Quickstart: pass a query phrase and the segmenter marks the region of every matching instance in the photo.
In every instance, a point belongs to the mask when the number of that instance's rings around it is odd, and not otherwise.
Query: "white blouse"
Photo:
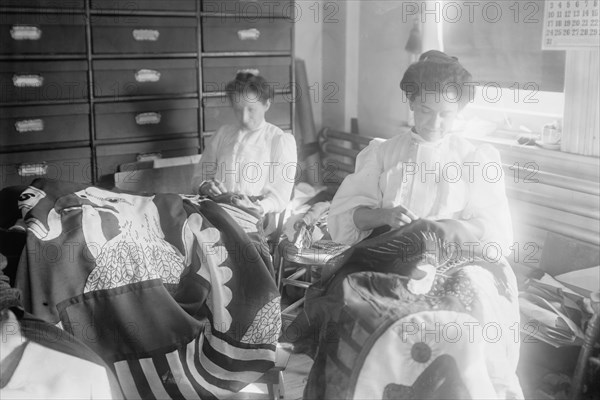
[[[291,197],[296,173],[297,161],[296,143],[293,135],[284,132],[276,126],[265,121],[255,130],[249,130],[243,129],[236,125],[226,125],[221,127],[212,138],[205,149],[200,162],[200,173],[194,177],[194,187],[198,187],[203,181],[214,178],[222,182],[228,191],[240,193],[250,196],[264,196],[260,203],[265,213],[278,212],[284,210]]]
[[[443,219],[476,220],[485,228],[480,246],[490,243],[505,256],[509,255],[512,242],[512,224],[505,191],[504,176],[499,154],[490,144],[476,147],[465,139],[449,133],[437,142],[427,142],[412,131],[387,140],[374,139],[357,157],[355,172],[344,179],[332,202],[328,222],[328,227],[334,241],[346,244],[354,244],[368,237],[373,231],[361,231],[354,225],[353,213],[358,207],[379,208],[392,208],[399,205],[406,207],[420,217],[435,220]],[[493,250],[489,250],[490,258],[495,257]]]

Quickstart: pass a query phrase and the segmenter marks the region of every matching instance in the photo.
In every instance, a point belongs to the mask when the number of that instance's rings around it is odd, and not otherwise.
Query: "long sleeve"
[[[265,213],[276,212],[280,212],[284,210],[290,200],[293,189],[297,168],[297,149],[294,136],[288,133],[281,132],[273,137],[271,152],[271,160],[268,167],[264,169],[263,173],[269,174],[262,192],[264,199],[260,203]]]
[[[506,194],[504,174],[500,158],[499,152],[490,145],[483,145],[473,152],[470,160],[473,164],[473,181],[470,185],[469,201],[461,214],[460,219],[468,223],[476,223],[484,229],[481,238],[481,248],[493,246],[505,257],[509,255],[513,239],[512,221]],[[489,249],[489,257],[494,258],[494,250]]]
[[[358,229],[354,223],[353,216],[356,209],[360,207],[375,208],[381,208],[383,195],[379,185],[379,181],[382,170],[382,161],[379,154],[379,149],[382,142],[374,139],[367,147],[357,155],[355,172],[344,179],[333,200],[330,209],[328,220],[328,229],[334,241],[345,244],[354,244],[369,236],[373,230],[363,231]]]
[[[193,186],[197,192],[198,189],[201,183],[214,177],[217,172],[217,159],[219,143],[220,143],[223,129],[219,129],[209,141],[208,144],[204,150],[200,162],[200,169],[193,178]]]

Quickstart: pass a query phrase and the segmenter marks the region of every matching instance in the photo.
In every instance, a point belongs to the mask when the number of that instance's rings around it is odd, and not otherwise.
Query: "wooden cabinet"
[[[266,119],[288,131],[292,130],[294,114],[293,92],[294,72],[293,27],[295,4],[290,0],[275,2],[263,0],[0,0],[0,158],[0,189],[13,184],[26,184],[37,176],[110,186],[112,176],[121,164],[154,158],[199,154],[205,141],[220,125],[232,121],[232,114],[225,93],[225,85],[240,71],[253,71],[265,77],[273,86],[277,94]]]

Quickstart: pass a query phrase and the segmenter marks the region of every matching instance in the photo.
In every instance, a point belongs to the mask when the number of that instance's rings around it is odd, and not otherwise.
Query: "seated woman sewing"
[[[293,188],[296,170],[297,156],[296,145],[294,137],[265,120],[265,113],[269,110],[273,96],[273,90],[263,77],[246,72],[239,72],[235,79],[227,84],[226,92],[238,123],[223,126],[218,130],[205,149],[201,162],[202,166],[200,174],[194,178],[199,194],[208,196],[217,200],[226,195],[236,194],[234,202],[260,216],[283,211],[290,199]]]
[[[453,123],[458,113],[469,101],[471,75],[455,58],[438,51],[428,51],[406,71],[400,84],[414,113],[415,126],[411,131],[384,141],[372,141],[357,157],[355,173],[346,177],[334,198],[329,212],[328,227],[334,241],[350,245],[350,249],[324,268],[323,279],[310,287],[306,294],[305,311],[286,332],[288,338],[292,335],[317,338],[318,346],[305,391],[305,398],[508,398],[522,396],[515,372],[519,353],[518,341],[507,333],[519,320],[516,280],[504,257],[510,252],[512,229],[499,154],[489,145],[477,147],[453,132]],[[476,330],[491,324],[501,330],[501,337],[493,342]],[[458,330],[458,335],[448,335],[448,326]],[[467,339],[470,325],[477,331]]]
[[[471,75],[457,60],[439,51],[429,51],[421,56],[420,60],[408,68],[400,84],[409,101],[410,108],[414,113],[415,125],[410,132],[396,136],[386,141],[373,141],[357,156],[355,173],[346,177],[334,198],[329,212],[328,226],[333,240],[345,244],[354,244],[370,236],[374,229],[403,227],[421,218],[432,220],[453,219],[475,235],[478,240],[497,245],[504,256],[509,255],[512,242],[512,228],[499,153],[490,145],[476,147],[453,130],[454,119],[469,100]]]

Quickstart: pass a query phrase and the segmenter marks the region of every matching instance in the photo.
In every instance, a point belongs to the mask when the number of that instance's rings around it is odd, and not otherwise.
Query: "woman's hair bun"
[[[450,56],[443,52],[436,50],[430,50],[420,55],[419,61],[442,62],[458,62],[458,57]]]
[[[468,70],[459,62],[457,57],[450,56],[443,52],[436,50],[429,50],[421,55],[418,61],[410,65],[406,71],[400,83],[400,87],[405,93],[410,101],[414,101],[422,90],[431,91],[442,91],[452,89],[457,91],[459,107],[463,107],[471,100],[474,93],[469,86],[471,83],[472,77]]]
[[[242,98],[252,99],[256,99],[256,94],[261,102],[265,103],[274,97],[274,89],[265,79],[265,78],[258,74],[258,70],[248,69],[245,69],[237,71],[235,79],[231,81],[226,85],[225,90],[228,97],[232,100],[234,100],[240,96],[246,96]]]

